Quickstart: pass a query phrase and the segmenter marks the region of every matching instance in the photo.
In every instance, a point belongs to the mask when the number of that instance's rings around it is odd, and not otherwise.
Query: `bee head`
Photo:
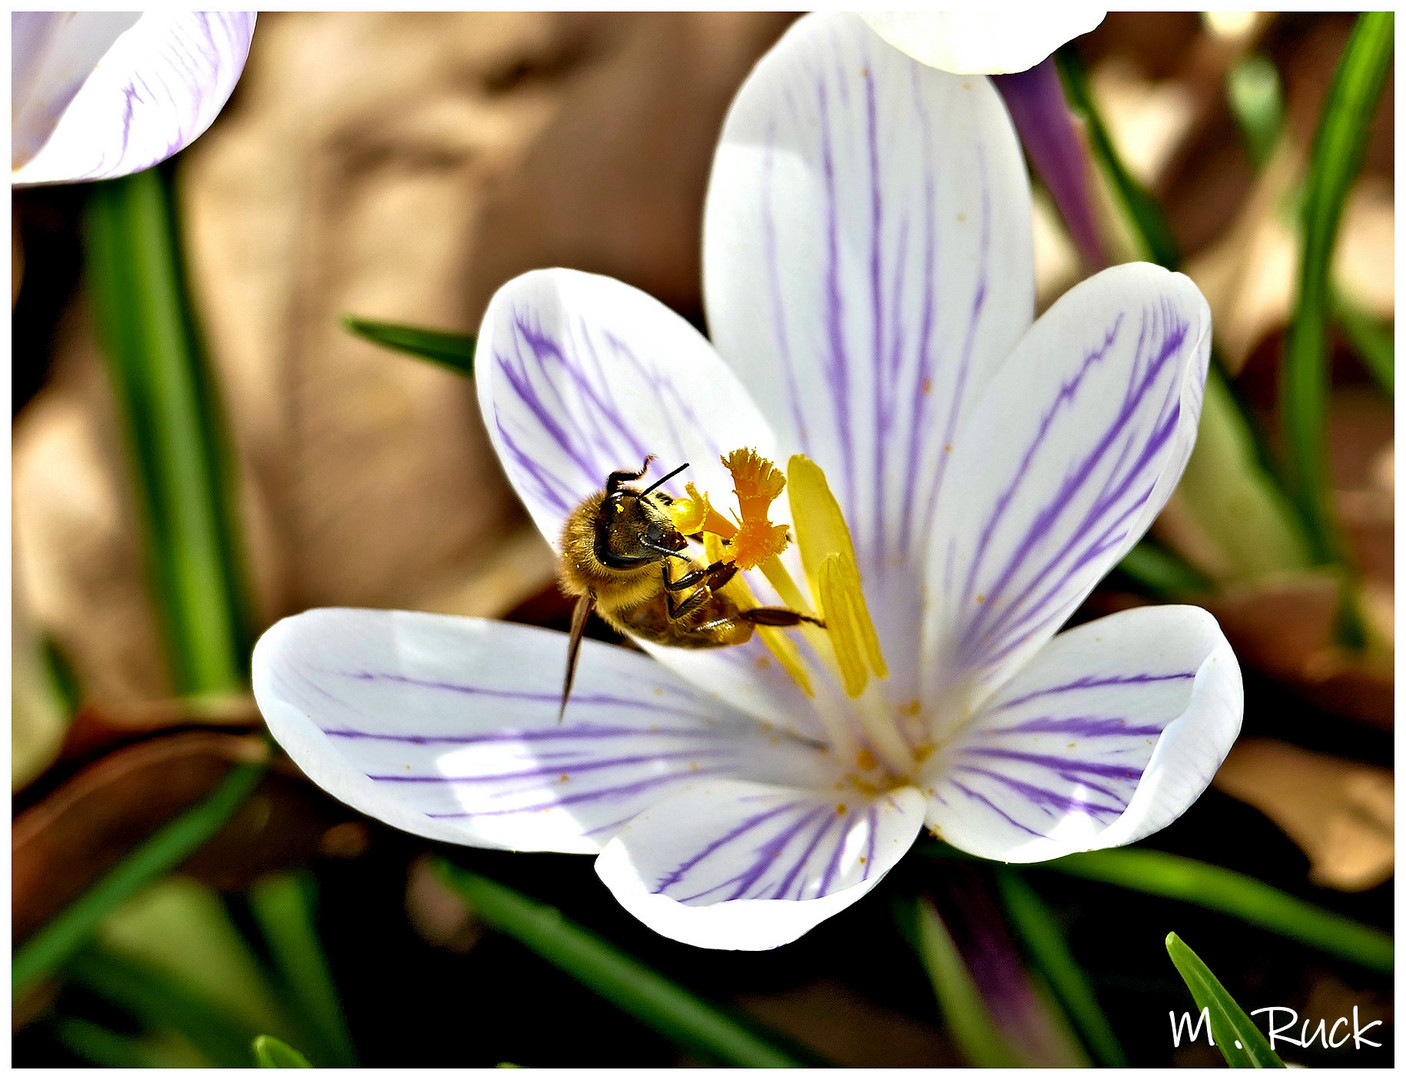
[[[607,495],[602,501],[596,524],[596,556],[603,564],[614,569],[626,569],[661,561],[682,551],[687,545],[687,540],[677,529],[664,509],[646,494],[625,490],[619,490]]]

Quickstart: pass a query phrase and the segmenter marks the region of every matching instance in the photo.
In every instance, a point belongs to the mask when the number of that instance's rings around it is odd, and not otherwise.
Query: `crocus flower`
[[[158,10],[153,12],[12,12],[12,184],[21,185],[103,179],[135,173],[171,156],[205,131],[231,95],[246,60],[255,21],[253,12],[203,13]]]
[[[1030,194],[1011,123],[987,79],[942,74],[885,45],[853,15],[804,17],[749,75],[728,115],[713,167],[704,222],[704,284],[711,343],[659,302],[613,279],[554,268],[512,279],[490,301],[477,343],[477,383],[485,424],[509,477],[548,540],[614,470],[692,465],[663,488],[680,503],[698,494],[722,512],[737,481],[720,460],[742,448],[786,466],[791,481],[767,512],[796,542],[744,578],[760,602],[821,610],[829,626],[760,631],[748,644],[712,649],[583,645],[571,700],[557,722],[568,639],[550,630],[440,615],[338,609],[310,611],[275,624],[254,651],[254,693],[275,737],[314,782],[361,811],[423,837],[486,847],[597,853],[597,873],[626,908],[663,935],[700,946],[759,950],[788,942],[868,893],[926,828],[979,857],[1023,862],[1131,842],[1170,823],[1203,791],[1239,729],[1243,695],[1236,661],[1212,617],[1193,607],[1144,607],[1055,633],[1148,526],[1173,489],[1194,441],[1209,346],[1209,311],[1189,279],[1143,263],[1117,267],[1081,283],[1034,323]]]

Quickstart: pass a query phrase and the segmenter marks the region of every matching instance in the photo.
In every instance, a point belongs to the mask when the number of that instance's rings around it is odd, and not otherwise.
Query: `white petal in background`
[[[934,599],[925,633],[925,700],[961,717],[1052,636],[1094,586],[1144,533],[1175,487],[1194,443],[1210,346],[1210,312],[1190,279],[1149,264],[1127,264],[1101,273],[1075,287],[1045,313],[1018,346],[954,440],[950,468],[963,481],[944,490],[936,516],[928,588]]]
[[[928,820],[950,844],[986,858],[1021,862],[1047,860],[1072,852],[1127,844],[1169,825],[1203,792],[1237,736],[1243,711],[1243,689],[1238,663],[1214,619],[1198,607],[1162,606],[1134,609],[1088,623],[1056,636],[980,711],[934,764]]]
[[[825,785],[834,781],[833,769],[818,746],[777,734],[688,685],[647,656],[584,641],[573,692],[562,723],[557,721],[568,639],[561,633],[499,622],[420,613],[322,608],[280,621],[262,637],[253,656],[253,684],[260,709],[278,742],[315,783],[361,812],[417,835],[475,846],[593,853],[636,813],[679,790],[713,777],[740,777],[788,784]]]
[[[1063,3],[1046,5],[1022,5],[1017,12],[994,5],[973,6],[963,11],[871,12],[861,15],[869,26],[891,44],[921,62],[947,72],[967,74],[1004,74],[1024,71],[1041,62],[1064,43],[1097,27],[1107,12]]]
[[[909,849],[921,828],[925,799],[911,786],[863,800],[839,803],[827,794],[744,782],[702,782],[641,814],[606,846],[596,864],[597,872],[623,906],[652,929],[675,940],[701,947],[752,950],[770,949],[789,942],[864,896]]]
[[[12,184],[32,184],[108,178],[138,172],[167,158],[203,133],[223,107],[243,70],[256,18],[251,12],[200,13],[155,10],[138,16],[125,13],[15,13],[12,17]]]

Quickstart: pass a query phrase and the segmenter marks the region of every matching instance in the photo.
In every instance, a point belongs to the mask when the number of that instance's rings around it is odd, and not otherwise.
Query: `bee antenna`
[[[686,462],[656,481],[643,491],[639,493],[642,498],[651,493],[669,480],[689,467],[689,463]]]

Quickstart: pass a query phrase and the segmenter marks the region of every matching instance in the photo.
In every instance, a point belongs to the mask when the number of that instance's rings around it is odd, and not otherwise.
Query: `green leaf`
[[[379,345],[437,363],[465,376],[472,377],[475,341],[473,336],[366,320],[347,316],[341,321],[347,330]]]
[[[1052,914],[1019,872],[1000,867],[995,874],[995,880],[1011,926],[1025,946],[1036,968],[1043,976],[1099,1065],[1110,1067],[1127,1067],[1126,1055],[1099,1004],[1083,970],[1073,956],[1064,937]]]
[[[899,901],[899,919],[908,931],[937,998],[946,1025],[968,1062],[975,1067],[1014,1068],[1027,1064],[1008,1043],[982,997],[950,933],[930,900],[923,898]]]
[[[1173,498],[1219,557],[1214,575],[1221,584],[1253,580],[1273,574],[1307,569],[1312,563],[1311,553],[1292,505],[1261,464],[1260,449],[1249,424],[1218,365],[1210,366],[1195,446]]]
[[[1261,168],[1271,156],[1283,125],[1284,108],[1281,82],[1275,65],[1263,54],[1254,54],[1246,57],[1232,67],[1227,76],[1226,88],[1228,104],[1246,140],[1252,161]]]
[[[1258,1068],[1271,1067],[1283,1068],[1284,1064],[1273,1051],[1266,1037],[1255,1025],[1196,954],[1174,933],[1169,933],[1166,940],[1168,954],[1190,991],[1197,1007],[1207,1011],[1213,1040],[1229,1066]]]
[[[1150,850],[1124,849],[1078,853],[1038,865],[1037,869],[1045,869],[1112,884],[1140,892],[1188,902],[1206,909],[1224,912],[1279,935],[1380,972],[1393,971],[1394,947],[1391,935],[1313,905],[1240,873],[1184,857]]]
[[[12,992],[17,996],[62,963],[88,941],[105,918],[152,881],[176,867],[214,835],[258,785],[265,767],[248,764],[235,767],[208,798],[167,824],[38,931],[15,952],[12,963]]]
[[[259,1067],[274,1068],[292,1067],[303,1068],[312,1067],[308,1059],[299,1052],[277,1038],[267,1035],[259,1035],[252,1042],[253,1053]]]
[[[512,937],[624,1011],[678,1043],[706,1057],[731,1066],[770,1068],[803,1066],[803,1062],[767,1040],[749,1027],[565,918],[559,910],[522,895],[509,888],[443,861],[435,863],[437,872],[489,924]]]
[[[1334,318],[1366,367],[1380,387],[1390,396],[1394,396],[1394,334],[1392,324],[1379,322],[1355,306],[1338,291],[1334,290],[1332,300]]]
[[[1391,12],[1369,12],[1360,16],[1346,45],[1329,91],[1312,149],[1305,189],[1299,287],[1295,309],[1287,331],[1280,389],[1280,411],[1287,453],[1289,490],[1306,524],[1314,557],[1326,563],[1337,559],[1339,547],[1332,516],[1327,466],[1326,419],[1329,376],[1328,359],[1329,274],[1342,213],[1352,183],[1358,173],[1370,131],[1370,121],[1392,63],[1394,17]]]
[[[184,280],[167,170],[158,168],[90,186],[86,224],[87,284],[94,301],[120,415],[133,461],[146,544],[147,567],[178,694],[222,693],[240,689],[245,682],[252,637],[239,555],[230,459],[213,384],[200,349]]]
[[[114,1003],[132,1015],[149,1032],[169,1027],[176,1031],[216,1067],[239,1067],[247,1064],[248,1028],[188,981],[157,970],[107,949],[91,946],[76,954],[65,967],[65,973],[71,980]]]
[[[315,1033],[316,1045],[311,1047],[320,1063],[330,1067],[354,1067],[358,1061],[328,964],[317,934],[315,922],[315,882],[307,872],[266,877],[256,882],[250,893],[251,909],[267,942],[278,974],[288,989],[290,998]]]

